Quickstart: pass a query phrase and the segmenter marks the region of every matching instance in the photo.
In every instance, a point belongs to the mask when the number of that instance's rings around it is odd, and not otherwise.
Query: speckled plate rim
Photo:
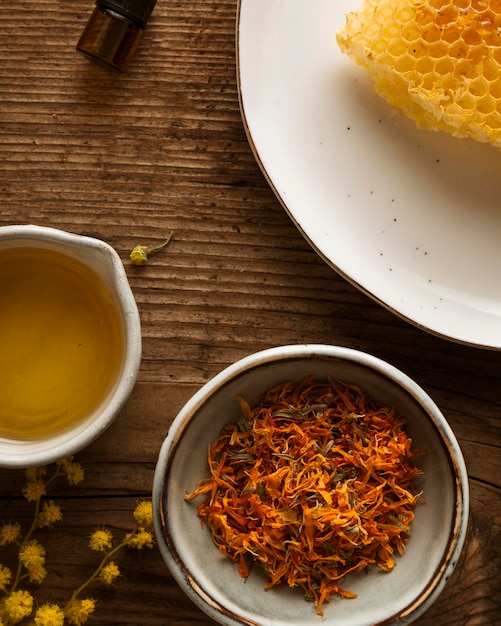
[[[501,230],[500,185],[501,153],[488,145],[421,130],[374,94],[372,83],[364,71],[340,53],[333,33],[344,25],[344,13],[357,7],[361,0],[286,0],[239,0],[237,19],[237,81],[243,123],[254,155],[270,186],[300,232],[316,252],[343,277],[388,310],[425,331],[462,344],[497,350],[501,349],[501,283],[493,278],[501,273],[498,234]]]
[[[278,359],[283,362],[305,357],[343,360],[361,364],[405,388],[406,392],[429,414],[445,448],[448,452],[455,479],[454,510],[447,547],[438,566],[430,580],[426,582],[423,593],[395,615],[370,626],[383,626],[391,624],[407,625],[413,622],[435,602],[455,569],[465,541],[469,514],[469,487],[467,471],[461,449],[451,428],[435,403],[421,387],[401,371],[379,358],[354,349],[320,344],[305,344],[270,348],[247,356],[226,368],[197,391],[178,413],[162,445],[155,470],[152,495],[155,533],[161,554],[171,573],[184,592],[199,608],[217,622],[227,626],[273,626],[279,623],[274,621],[257,621],[237,614],[222,601],[212,596],[210,590],[204,587],[204,581],[196,577],[180,555],[168,519],[169,486],[173,461],[185,434],[192,416],[207,399],[231,381],[237,379],[249,369],[259,368]]]

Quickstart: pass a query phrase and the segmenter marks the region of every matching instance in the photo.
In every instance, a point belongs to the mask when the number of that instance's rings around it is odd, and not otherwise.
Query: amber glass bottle
[[[125,72],[139,44],[149,18],[156,4],[156,0],[97,0],[94,10],[82,34],[76,47],[78,51],[110,68],[119,72]]]

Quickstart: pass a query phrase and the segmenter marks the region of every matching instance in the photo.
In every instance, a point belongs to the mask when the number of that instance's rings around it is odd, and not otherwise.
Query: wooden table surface
[[[40,600],[63,603],[92,570],[97,558],[86,546],[93,528],[104,525],[118,535],[131,527],[134,503],[149,496],[159,448],[177,411],[198,388],[230,363],[257,350],[281,344],[318,342],[342,345],[367,351],[396,365],[416,380],[442,408],[462,447],[470,476],[471,506],[467,543],[456,571],[432,608],[414,623],[424,626],[473,626],[501,624],[501,353],[463,346],[430,335],[401,320],[357,290],[326,265],[306,243],[270,189],[251,152],[240,117],[235,66],[235,24],[237,0],[160,0],[132,65],[125,75],[110,74],[74,51],[76,43],[93,7],[92,0],[5,0],[0,3],[0,224],[33,223],[98,237],[113,245],[123,260],[140,311],[144,348],[137,386],[121,415],[105,434],[77,456],[87,473],[81,486],[56,488],[50,495],[62,504],[64,520],[44,535],[49,573],[37,596]],[[118,558],[123,575],[111,590],[92,588],[98,603],[93,625],[209,625],[215,623],[191,603],[170,575],[156,547],[152,550],[124,553]],[[21,495],[23,471],[0,469],[0,520],[27,522],[32,508]],[[136,244],[159,244],[172,229],[175,234],[171,245],[143,267],[131,266],[127,255]]]

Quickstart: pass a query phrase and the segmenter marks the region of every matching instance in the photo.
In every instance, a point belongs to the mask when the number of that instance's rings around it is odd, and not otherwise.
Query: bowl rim
[[[74,436],[53,445],[51,436],[43,440],[46,444],[43,448],[35,451],[23,450],[23,445],[13,446],[13,452],[2,451],[0,459],[0,467],[8,469],[24,469],[28,467],[46,465],[76,453],[97,439],[113,422],[131,394],[136,382],[142,357],[142,343],[141,326],[138,308],[122,262],[116,250],[106,242],[91,236],[75,234],[55,228],[30,224],[0,226],[0,246],[5,242],[14,242],[16,246],[32,246],[50,249],[71,257],[90,267],[97,275],[101,274],[85,260],[86,253],[80,255],[80,251],[99,252],[108,261],[110,280],[123,320],[125,346],[122,369],[117,379],[117,385],[98,419],[88,423]]]
[[[158,545],[162,556],[171,573],[183,590],[200,609],[216,621],[227,626],[270,626],[271,622],[254,621],[240,616],[229,610],[219,601],[207,594],[183,562],[168,528],[167,519],[168,488],[171,468],[178,446],[191,420],[207,399],[215,395],[226,383],[267,363],[301,359],[346,360],[374,370],[405,390],[424,411],[437,431],[446,449],[454,478],[454,512],[447,547],[434,574],[423,592],[396,615],[372,625],[398,624],[403,625],[412,623],[431,606],[441,593],[457,564],[466,538],[469,510],[469,484],[467,470],[460,446],[451,427],[437,405],[423,388],[402,371],[380,358],[356,349],[325,344],[296,344],[265,349],[246,356],[225,368],[206,383],[188,400],[175,417],[164,440],[159,453],[153,480],[153,502],[154,526]]]

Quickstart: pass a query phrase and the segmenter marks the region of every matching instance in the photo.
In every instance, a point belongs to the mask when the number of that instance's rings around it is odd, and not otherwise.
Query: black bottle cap
[[[101,8],[110,10],[129,19],[134,22],[140,27],[144,29],[148,20],[149,19],[154,8],[157,0],[97,0],[96,4],[98,4]]]

